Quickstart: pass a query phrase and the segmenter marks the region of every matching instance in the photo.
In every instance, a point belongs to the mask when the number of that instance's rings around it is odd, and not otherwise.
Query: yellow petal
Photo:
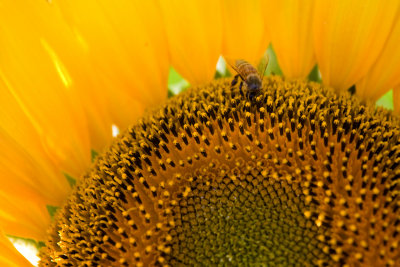
[[[257,65],[264,52],[265,52],[268,46],[268,42],[266,39],[266,33],[264,29],[264,23],[261,11],[261,2],[258,0],[250,1],[232,0],[223,0],[222,4],[223,26],[223,40],[222,53],[226,58],[239,59],[243,59],[255,65]]]
[[[0,199],[1,203],[0,208],[0,226],[7,233],[14,236],[18,236],[38,240],[44,240],[46,234],[46,230],[50,222],[50,217],[46,207],[51,198],[42,195],[32,186],[22,181],[17,181],[7,182],[1,182],[5,188],[0,191]],[[65,196],[63,192],[59,193]]]
[[[310,0],[300,1],[302,0],[287,0],[281,1],[269,0],[263,2],[263,12],[271,42],[276,53],[279,65],[286,77],[295,78],[306,78],[316,63],[313,49],[312,29],[312,21],[314,1]]]
[[[0,147],[3,152],[0,156],[0,178],[3,185],[0,189],[0,224],[8,234],[42,240],[50,220],[46,205],[60,206],[71,189],[63,173],[79,178],[89,166],[91,161],[91,148],[101,149],[111,138],[111,126],[113,122],[123,128],[138,118],[145,108],[163,101],[167,93],[166,86],[168,67],[168,56],[165,37],[160,26],[160,13],[154,1],[121,1],[112,4],[99,2],[69,2],[66,8],[43,1],[28,0],[20,4],[14,1],[2,1],[0,12],[0,42],[1,49],[0,64]],[[69,18],[67,25],[64,18]]]
[[[27,266],[28,267],[33,265],[29,263],[29,261],[24,258],[15,248],[7,238],[0,231],[0,266],[11,267],[23,267]]]
[[[39,239],[44,237],[45,231],[50,221],[45,204],[60,205],[67,195],[71,187],[62,173],[65,172],[77,177],[90,165],[90,149],[87,137],[88,130],[85,125],[83,111],[80,116],[73,114],[80,110],[71,107],[68,93],[62,94],[62,90],[57,83],[53,83],[50,74],[48,84],[39,82],[33,78],[25,80],[26,76],[35,74],[23,68],[27,66],[21,65],[21,72],[15,68],[12,74],[12,64],[8,65],[9,77],[13,79],[13,84],[1,73],[3,66],[0,59],[0,108],[0,149],[4,152],[0,154],[0,177],[2,185],[0,189],[0,208],[2,215],[9,214],[6,218],[0,220],[0,224],[8,234]],[[41,62],[46,62],[46,57],[42,54]],[[25,63],[29,63],[30,57],[26,55]],[[34,87],[31,88],[23,83],[29,83]],[[39,96],[35,93],[32,89],[37,89]],[[62,98],[54,96],[58,92]],[[39,67],[31,69],[41,71]],[[46,70],[51,74],[51,67]],[[36,55],[41,54],[39,49]],[[4,50],[8,47],[3,45]]]
[[[162,24],[160,7],[156,1],[123,0],[119,1],[90,1],[58,1],[54,4],[61,12],[71,28],[87,49],[86,54],[90,61],[90,66],[93,72],[91,78],[95,80],[95,84],[88,93],[93,95],[100,94],[104,96],[102,101],[108,108],[114,123],[123,129],[139,118],[145,108],[156,105],[167,98],[167,82],[169,66],[169,56],[166,42],[166,36]]]
[[[221,53],[222,45],[222,31],[221,6],[219,0],[193,0],[189,1],[169,0],[160,1],[166,30],[167,34],[170,54],[173,67],[187,80],[193,84],[198,84],[205,83],[213,79],[218,59]]]
[[[79,96],[79,92],[69,72],[59,55],[54,48],[61,40],[68,49],[71,44],[63,33],[64,27],[57,28],[57,20],[49,26],[51,19],[56,19],[46,7],[47,3],[34,5],[28,0],[20,6],[3,2],[0,11],[1,25],[14,25],[10,27],[1,27],[0,32],[0,45],[2,49],[2,55],[0,59],[0,103],[2,107],[0,111],[0,130],[36,158],[45,154],[51,159],[50,163],[56,166],[74,176],[79,176],[86,168],[90,162],[90,143],[85,112]],[[50,40],[45,37],[50,36],[58,36]]]
[[[395,86],[400,84],[400,52],[399,48],[400,40],[400,16],[398,11],[396,20],[395,18],[395,23],[391,32],[378,58],[367,73],[356,85],[356,94],[365,99],[371,99],[375,101],[381,97],[384,94]]]
[[[324,83],[332,86],[338,90],[346,90],[363,77],[368,71],[374,63],[382,50],[393,25],[400,2],[396,0],[385,1],[375,0],[366,1],[364,0],[339,0],[335,1],[316,1],[314,17],[314,45],[319,68],[321,72],[322,78]]]
[[[394,112],[399,115],[400,115],[400,87],[399,85],[397,86],[393,89],[393,96]]]

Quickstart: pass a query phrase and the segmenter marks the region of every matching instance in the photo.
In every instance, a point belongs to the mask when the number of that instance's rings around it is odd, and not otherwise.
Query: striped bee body
[[[258,94],[262,86],[263,73],[260,74],[254,66],[246,61],[241,59],[235,61],[234,64],[228,62],[237,73],[232,81],[231,85],[232,87],[236,85],[240,76],[241,80],[239,87],[240,91],[242,91],[242,87],[244,83],[247,89],[246,93],[247,97],[251,100]],[[266,61],[266,65],[269,63]]]

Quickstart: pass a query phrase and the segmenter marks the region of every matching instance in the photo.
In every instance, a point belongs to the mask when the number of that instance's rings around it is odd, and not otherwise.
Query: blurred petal
[[[46,236],[46,229],[48,228],[50,221],[50,217],[46,207],[47,203],[49,199],[41,195],[35,190],[24,184],[10,183],[6,183],[8,190],[1,190],[0,200],[2,201],[0,214],[1,226],[10,235],[39,240],[44,240]],[[18,193],[12,192],[11,189],[19,191]]]
[[[7,234],[40,240],[44,239],[47,227],[50,222],[50,217],[46,207],[48,204],[56,206],[61,204],[66,197],[70,189],[66,179],[57,167],[51,164],[51,159],[39,145],[37,150],[26,148],[4,132],[0,130],[0,150],[7,152],[1,155],[0,165],[1,179],[2,186],[0,190],[0,226]],[[40,139],[33,130],[30,133],[35,136],[31,140],[36,143],[40,144]]]
[[[205,83],[212,80],[214,76],[217,62],[221,53],[222,45],[222,30],[221,7],[219,0],[194,0],[190,1],[168,0],[160,1],[166,29],[172,64],[175,69],[187,80],[193,84],[198,84]]]
[[[231,0],[223,0],[222,4],[223,20],[223,40],[222,53],[226,58],[239,59],[243,59],[255,65],[257,65],[264,52],[265,52],[268,46],[261,9],[261,2],[258,0],[251,1]]]
[[[65,11],[57,5],[51,5],[44,1],[27,1],[20,4],[13,1],[2,1],[0,11],[0,112],[0,148],[3,152],[0,157],[1,186],[0,193],[0,224],[8,234],[42,240],[50,220],[46,205],[60,206],[71,189],[64,172],[78,179],[91,164],[91,148],[99,150],[112,140],[112,122],[123,129],[141,115],[146,107],[157,104],[165,99],[167,92],[166,85],[168,66],[168,55],[163,32],[159,28],[160,14],[155,2],[130,1],[114,3],[112,8],[97,2],[67,2],[73,6],[67,25],[59,10],[68,13],[68,5]]]
[[[12,267],[22,267],[26,266],[28,267],[33,265],[29,263],[29,261],[24,258],[15,248],[7,238],[0,231],[0,264],[1,266]]]
[[[104,96],[103,102],[107,103],[114,123],[122,130],[140,117],[146,107],[156,105],[167,98],[167,82],[169,66],[169,58],[164,29],[160,27],[162,23],[160,10],[156,1],[123,0],[119,1],[99,1],[89,0],[87,1],[57,1],[56,5],[64,16],[69,25],[87,49],[86,53],[90,61],[94,79],[96,80],[95,87],[89,89],[88,93],[93,95],[100,94]]]
[[[397,18],[395,19],[395,23],[382,51],[377,60],[372,66],[368,72],[356,85],[356,94],[365,99],[371,99],[375,101],[395,86],[400,84],[400,51],[399,47],[400,41],[400,4],[398,8]]]
[[[396,0],[385,1],[375,0],[368,1],[362,0],[339,0],[337,1],[316,1],[314,17],[314,45],[319,68],[321,72],[323,82],[333,87],[338,90],[346,90],[367,74],[368,71],[374,63],[381,52],[392,28],[400,2]]]
[[[287,0],[281,1],[269,0],[263,2],[263,11],[264,17],[270,36],[272,44],[277,56],[279,65],[286,77],[295,78],[306,78],[316,63],[313,49],[312,28],[314,1],[310,0],[300,1],[302,0]]]
[[[69,74],[44,37],[50,34],[58,34],[53,27],[43,27],[44,22],[38,18],[52,15],[46,8],[47,4],[32,5],[27,1],[19,7],[13,3],[3,2],[1,10],[1,25],[13,25],[13,27],[0,27],[0,42],[1,46],[0,67],[0,103],[2,107],[0,111],[0,145],[7,153],[2,154],[2,182],[9,183],[19,182],[19,178],[38,190],[52,195],[49,204],[59,203],[69,190],[69,186],[61,171],[64,171],[74,176],[79,176],[90,163],[90,144],[85,115]],[[14,176],[6,176],[12,172],[18,172],[18,179]],[[36,30],[26,30],[31,26]],[[36,177],[39,181],[32,179]],[[60,33],[59,38],[63,37]]]
[[[396,86],[393,90],[393,96],[394,112],[397,113],[399,116],[400,114],[400,85]]]
[[[62,33],[63,27],[56,28],[57,20],[52,20],[55,24],[46,24],[41,18],[51,19],[54,17],[45,2],[36,4],[27,1],[19,6],[13,2],[3,2],[0,11],[0,25],[13,25],[13,27],[0,27],[0,99],[0,147],[3,152],[0,157],[1,186],[0,193],[1,225],[7,234],[16,235],[38,239],[43,237],[50,220],[45,204],[60,205],[69,192],[70,187],[62,171],[78,178],[90,164],[90,143],[86,118],[74,82],[65,66],[53,49],[46,36],[51,35],[58,36],[59,41],[64,41],[67,48],[70,44]]]
[[[0,27],[0,44],[1,48],[0,57],[0,101],[2,108],[0,112],[0,128],[20,144],[26,150],[48,154],[54,164],[73,175],[80,175],[90,161],[90,142],[87,129],[87,123],[82,104],[78,97],[78,92],[68,71],[63,63],[53,49],[46,36],[51,35],[58,36],[61,41],[65,36],[55,30],[54,25],[46,28],[46,21],[40,20],[41,16],[52,16],[45,4],[34,5],[27,1],[19,6],[13,3],[4,2],[0,11],[1,25],[13,25],[13,27]],[[65,40],[65,46],[69,47],[69,42]]]

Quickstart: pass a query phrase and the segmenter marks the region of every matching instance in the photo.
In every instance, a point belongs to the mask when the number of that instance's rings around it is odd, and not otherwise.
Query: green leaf
[[[170,67],[168,81],[168,85],[178,83],[182,81],[183,80],[184,80],[182,76],[172,67]]]
[[[92,163],[93,163],[98,155],[98,152],[93,149],[91,149],[91,159]]]
[[[393,90],[391,90],[388,92],[379,99],[376,103],[377,106],[381,106],[386,108],[392,110],[394,109],[393,100]]]
[[[315,65],[314,68],[313,68],[308,76],[308,78],[311,82],[312,81],[316,82],[321,83],[322,81],[319,70],[318,65]]]
[[[269,57],[269,61],[268,65],[266,69],[265,75],[272,75],[270,74],[281,75],[282,77],[282,71],[279,66],[276,55],[272,46],[270,44],[266,52],[267,53]]]
[[[175,70],[175,69],[171,67],[169,72],[168,83],[168,96],[170,97],[178,94],[183,91],[191,85]]]
[[[354,84],[349,88],[346,90],[352,95],[354,95],[356,92],[356,85]]]
[[[64,173],[64,175],[72,188],[73,187],[76,185],[76,179],[74,178],[70,175],[66,173]]]
[[[175,95],[173,91],[169,89],[168,90],[168,98],[173,97]]]
[[[46,246],[44,241],[38,241],[37,244],[38,249],[39,249]]]
[[[225,77],[223,73],[222,73],[217,70],[215,73],[214,78],[215,79],[217,79]]]
[[[7,235],[7,236],[13,244],[14,243],[21,242],[26,243],[35,247],[39,250],[46,245],[44,241],[37,241],[33,239],[20,237],[11,235]]]
[[[214,77],[214,79],[224,78],[227,77],[231,77],[231,74],[228,69],[227,66],[225,59],[221,56],[220,57],[217,63],[216,70]]]
[[[60,207],[50,205],[46,205],[46,207],[50,216],[51,216],[52,221],[53,220],[56,213],[59,208]]]

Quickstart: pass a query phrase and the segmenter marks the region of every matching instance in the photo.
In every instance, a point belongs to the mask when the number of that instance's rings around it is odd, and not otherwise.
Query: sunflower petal
[[[6,190],[2,189],[0,193],[0,199],[1,203],[0,210],[0,221],[1,219],[0,227],[4,229],[5,232],[11,235],[38,240],[44,240],[46,235],[46,229],[50,222],[50,217],[46,207],[47,203],[52,199],[42,195],[36,190],[30,186],[22,182],[13,182],[9,183],[3,183],[7,188]],[[66,196],[61,192],[62,195]]]
[[[0,25],[14,25],[10,27],[0,27],[0,106],[0,147],[4,153],[0,157],[0,166],[2,187],[0,191],[0,224],[8,234],[37,239],[42,239],[51,220],[45,205],[60,206],[70,190],[70,186],[64,174],[79,178],[91,163],[91,148],[99,150],[112,139],[111,125],[113,121],[121,128],[125,127],[141,114],[146,106],[153,105],[165,99],[167,92],[166,85],[168,66],[168,56],[164,35],[158,24],[148,23],[160,21],[160,13],[155,2],[126,1],[113,4],[114,10],[105,3],[97,2],[75,2],[78,6],[69,13],[67,8],[41,1],[26,1],[20,4],[13,1],[4,1],[0,10]],[[69,24],[65,23],[63,16],[69,17]],[[120,22],[116,17],[121,13]],[[107,16],[101,15],[107,10]]]
[[[34,5],[27,1],[19,6],[14,2],[10,4],[4,2],[0,12],[1,25],[13,25],[13,27],[1,27],[0,44],[2,52],[0,59],[0,101],[2,108],[0,112],[0,129],[18,143],[26,150],[31,152],[35,158],[44,154],[49,156],[52,163],[74,176],[79,176],[90,162],[90,142],[88,134],[86,116],[76,88],[69,72],[58,55],[54,50],[52,41],[45,38],[50,35],[58,36],[59,42],[65,38],[64,46],[69,47],[70,43],[67,39],[68,35],[61,34],[65,28],[60,27],[58,32],[55,25],[47,26],[48,20],[39,18],[45,15],[47,19],[54,18],[44,4]],[[27,31],[27,25],[33,29]]]
[[[400,84],[400,52],[399,48],[400,38],[400,7],[399,5],[396,21],[383,49],[376,62],[372,66],[368,72],[356,85],[356,94],[365,99],[371,99],[375,101],[395,86]]]
[[[387,1],[373,0],[369,1],[361,0],[340,0],[336,1],[316,1],[314,17],[314,45],[319,68],[322,75],[322,79],[324,83],[332,86],[338,90],[345,90],[353,85],[364,76],[365,76],[380,54],[391,31],[400,2],[396,0]]]
[[[221,5],[219,0],[194,0],[190,1],[168,0],[160,1],[166,29],[168,40],[170,54],[173,67],[187,80],[192,84],[199,84],[207,82],[213,79],[218,59],[221,53],[222,45],[222,32]]]
[[[47,227],[50,221],[46,209],[46,204],[58,205],[64,200],[70,189],[67,181],[63,175],[62,170],[73,175],[80,173],[90,164],[89,158],[85,158],[85,148],[87,144],[84,138],[79,137],[76,129],[84,129],[77,118],[76,125],[72,124],[73,118],[69,117],[67,113],[63,111],[64,105],[68,103],[66,99],[62,100],[54,97],[48,104],[52,107],[52,116],[47,117],[39,112],[35,105],[39,106],[46,104],[31,95],[30,99],[21,100],[22,92],[18,85],[10,87],[3,76],[0,80],[0,103],[3,107],[0,111],[0,148],[3,152],[0,157],[0,169],[2,186],[0,190],[0,203],[1,217],[0,224],[8,234],[39,239],[43,238]],[[50,127],[57,113],[65,125],[55,124],[54,128]],[[64,132],[71,134],[73,136],[64,136]],[[57,91],[57,86],[51,89]]]
[[[237,59],[243,59],[255,65],[257,65],[264,52],[266,51],[269,42],[267,41],[261,9],[261,2],[257,0],[253,1],[247,1],[235,0],[233,1],[227,0],[222,1],[223,27],[223,40],[222,53],[226,58]]]
[[[311,31],[314,1],[308,0],[304,1],[298,0],[287,0],[281,1],[269,0],[263,2],[263,12],[266,23],[273,47],[277,56],[279,65],[286,77],[295,78],[305,78],[310,73],[316,62],[313,50],[312,40],[312,31]]]
[[[6,236],[5,236],[0,231],[0,265],[2,266],[13,267],[17,267],[32,266],[27,259],[24,258],[15,248],[11,243]]]
[[[156,105],[167,98],[167,82],[169,67],[169,58],[166,41],[166,36],[162,24],[160,9],[156,1],[133,1],[125,0],[113,2],[88,0],[90,1],[58,1],[55,5],[63,15],[68,24],[87,49],[86,54],[89,60],[92,73],[91,79],[96,83],[87,92],[89,98],[100,93],[103,97],[101,105],[106,106],[114,122],[122,131],[142,114],[146,107]],[[93,114],[98,112],[94,109]]]

